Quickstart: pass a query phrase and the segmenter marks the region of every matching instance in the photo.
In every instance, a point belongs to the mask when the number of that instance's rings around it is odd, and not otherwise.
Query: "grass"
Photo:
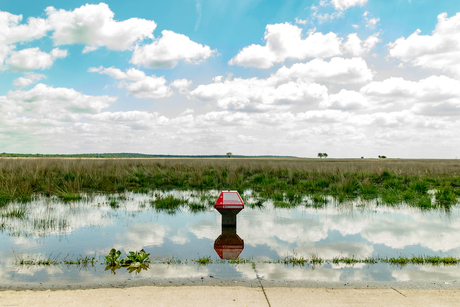
[[[194,260],[192,260],[196,263],[201,265],[205,265],[213,263],[213,259],[212,261],[211,256],[203,256],[201,257]]]
[[[40,194],[59,197],[66,201],[75,201],[81,199],[82,195],[95,192],[112,193],[120,193],[130,191],[145,193],[155,189],[203,190],[218,189],[233,189],[241,191],[251,189],[258,193],[261,199],[271,199],[282,207],[298,205],[304,196],[311,196],[314,206],[321,206],[326,200],[325,196],[330,195],[339,202],[360,197],[364,199],[381,199],[385,204],[394,205],[404,202],[423,208],[438,207],[447,207],[457,203],[460,195],[460,163],[456,160],[407,160],[387,159],[383,160],[361,159],[349,160],[327,159],[137,159],[82,159],[60,158],[0,158],[0,208],[12,202],[24,203],[33,199],[35,195]],[[165,197],[154,204],[157,209],[173,210],[178,205],[176,200]],[[431,206],[428,201],[428,190],[437,190],[435,200]]]
[[[6,212],[1,213],[1,216],[4,218],[16,218],[21,219],[25,218],[27,211],[25,208],[14,208]]]
[[[55,257],[51,255],[43,257],[38,255],[28,254],[27,255],[15,256],[15,265],[28,266],[44,266],[59,265],[63,264],[68,266],[73,265],[80,266],[84,267],[93,266],[98,262],[94,256],[80,256],[75,259],[68,259],[66,258],[62,260],[58,260],[59,255]]]
[[[240,258],[228,260],[223,260],[219,259],[213,260],[211,256],[201,256],[196,259],[187,259],[183,260],[173,257],[157,261],[151,261],[148,254],[143,250],[136,252],[131,252],[124,258],[120,258],[122,252],[112,249],[101,263],[107,265],[106,270],[111,270],[115,275],[115,271],[123,267],[128,267],[128,272],[138,272],[149,269],[149,264],[187,265],[193,263],[205,266],[206,265],[216,263],[226,263],[235,265],[251,263],[255,267],[256,263],[280,264],[303,267],[310,265],[314,267],[326,264],[338,265],[343,264],[352,266],[359,263],[371,265],[381,263],[400,266],[404,266],[409,264],[416,265],[449,266],[460,264],[460,258],[448,256],[443,257],[439,256],[431,256],[423,255],[408,257],[403,256],[382,258],[378,257],[359,258],[338,256],[331,259],[325,259],[313,254],[310,258],[294,255],[281,258],[274,260],[264,260],[258,261],[251,258]],[[49,256],[43,257],[39,255],[27,254],[28,255],[15,256],[15,264],[23,266],[44,266],[59,265],[63,264],[69,266],[73,265],[86,267],[90,266],[92,267],[100,261],[94,256],[80,256],[75,259],[67,259],[68,255],[62,260],[58,260],[59,255],[55,257]]]

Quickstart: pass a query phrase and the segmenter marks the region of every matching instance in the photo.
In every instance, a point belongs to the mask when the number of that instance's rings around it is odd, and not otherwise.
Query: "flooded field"
[[[216,278],[253,278],[299,280],[346,281],[456,280],[460,274],[460,265],[402,263],[395,264],[397,259],[420,257],[460,258],[460,211],[458,206],[426,210],[405,205],[391,206],[381,205],[378,200],[356,200],[339,203],[326,196],[322,205],[305,196],[296,206],[282,208],[275,206],[276,201],[266,199],[262,201],[247,190],[243,195],[247,206],[237,215],[237,229],[222,229],[221,215],[212,207],[219,192],[175,191],[166,192],[156,191],[145,194],[130,193],[84,197],[80,201],[63,202],[57,198],[40,197],[29,203],[13,203],[0,209],[0,283],[17,282],[47,282],[58,283],[119,281],[129,278],[180,278],[212,276]],[[105,258],[112,248],[121,251],[122,255],[143,249],[150,254],[150,264],[139,269],[119,268],[106,271]]]

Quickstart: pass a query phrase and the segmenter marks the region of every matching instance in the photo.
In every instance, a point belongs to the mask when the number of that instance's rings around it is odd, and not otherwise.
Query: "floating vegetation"
[[[184,261],[178,258],[172,257],[157,261],[152,262],[149,258],[150,253],[146,253],[143,249],[138,252],[131,252],[124,258],[120,258],[121,254],[119,250],[112,249],[101,263],[106,265],[105,271],[110,270],[114,275],[120,268],[126,268],[129,273],[139,273],[143,270],[148,270],[150,264],[187,265],[191,263],[202,265],[215,264],[224,264],[226,263],[234,265],[251,263],[255,267],[257,263],[274,264],[280,264],[303,267],[308,266],[320,266],[326,264],[338,265],[343,264],[350,266],[361,263],[371,265],[381,263],[400,266],[404,266],[409,264],[414,265],[452,266],[460,264],[460,258],[435,256],[416,256],[408,257],[403,256],[393,257],[377,258],[370,257],[361,259],[353,257],[347,257],[340,256],[330,259],[325,259],[315,255],[310,258],[306,258],[302,256],[289,256],[274,260],[255,260],[252,258],[241,258],[226,260],[218,259],[214,259],[210,256],[202,256],[196,259],[187,259]],[[67,259],[68,255],[62,260],[58,260],[59,256],[53,257],[51,255],[43,257],[39,255],[27,254],[28,255],[15,256],[15,265],[24,266],[55,266],[60,265],[86,267],[94,267],[98,261],[95,256],[80,256],[75,259]]]
[[[159,194],[155,194],[155,200],[150,201],[150,204],[157,210],[163,210],[172,213],[176,211],[182,204],[186,203],[184,200],[176,198],[173,195],[163,196]]]
[[[201,265],[205,265],[213,263],[212,258],[211,260],[211,256],[203,256],[199,258],[192,261],[194,262]]]
[[[208,207],[205,205],[197,203],[189,203],[188,206],[191,212],[195,212],[193,213],[207,211]]]
[[[80,256],[75,259],[68,259],[66,258],[62,260],[58,260],[59,254],[55,258],[51,255],[43,257],[38,255],[28,254],[27,255],[15,256],[15,265],[26,266],[44,266],[61,265],[63,264],[69,266],[74,265],[82,267],[94,266],[97,262],[96,257],[92,256]]]
[[[138,268],[142,266],[146,266],[150,261],[149,257],[150,253],[146,253],[143,248],[138,252],[134,252],[130,251],[128,255],[124,258],[120,258],[121,252],[112,248],[108,255],[105,256],[105,264],[108,266],[119,266],[121,267],[128,266],[131,268]]]

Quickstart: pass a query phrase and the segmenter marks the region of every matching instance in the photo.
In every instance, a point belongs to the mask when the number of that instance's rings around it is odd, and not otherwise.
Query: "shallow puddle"
[[[64,203],[55,199],[41,198],[29,204],[12,204],[1,210],[0,257],[0,283],[17,282],[48,282],[55,283],[116,281],[131,278],[182,278],[212,276],[216,278],[256,278],[256,273],[266,280],[275,279],[332,281],[395,281],[418,280],[455,280],[460,274],[460,266],[406,265],[402,267],[381,263],[372,264],[358,263],[351,265],[333,263],[332,259],[345,257],[359,259],[422,255],[460,257],[460,211],[457,205],[447,212],[438,209],[426,211],[406,206],[391,207],[379,206],[374,202],[356,201],[338,205],[330,201],[327,205],[318,208],[302,204],[293,208],[275,208],[272,201],[265,201],[261,207],[253,206],[250,192],[246,194],[247,206],[237,215],[237,232],[222,233],[221,216],[211,205],[218,194],[217,190],[208,193],[174,191],[145,194],[129,193],[111,196],[93,196],[77,202]],[[149,269],[130,273],[127,268],[105,271],[104,258],[112,248],[121,250],[122,254],[142,249],[151,254]],[[94,256],[98,262],[92,266],[67,265],[63,264],[46,266],[16,264],[18,259],[50,258],[58,260],[75,259],[80,256]],[[175,210],[157,210],[150,204],[155,198],[172,194],[175,198],[185,199],[201,206],[182,206]],[[316,265],[294,265],[275,262],[289,256],[300,258],[320,258],[326,261]],[[219,262],[222,255],[239,255],[239,259],[250,259],[249,263],[232,264],[226,261]],[[195,260],[209,255],[214,263],[206,265],[196,264]]]

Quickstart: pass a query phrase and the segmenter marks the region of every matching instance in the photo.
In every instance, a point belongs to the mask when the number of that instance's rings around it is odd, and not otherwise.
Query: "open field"
[[[460,162],[456,160],[348,159],[192,159],[89,159],[49,158],[0,158],[0,205],[5,205],[12,201],[28,202],[37,194],[56,196],[68,201],[80,199],[80,193],[110,193],[127,191],[144,192],[154,189],[236,189],[240,191],[252,189],[258,192],[261,197],[273,199],[280,207],[298,204],[302,195],[309,195],[319,204],[325,201],[325,195],[332,195],[338,202],[359,197],[366,199],[380,199],[383,203],[392,205],[404,202],[423,208],[430,208],[438,206],[449,206],[456,203],[460,194]],[[434,196],[428,191],[436,190]]]

